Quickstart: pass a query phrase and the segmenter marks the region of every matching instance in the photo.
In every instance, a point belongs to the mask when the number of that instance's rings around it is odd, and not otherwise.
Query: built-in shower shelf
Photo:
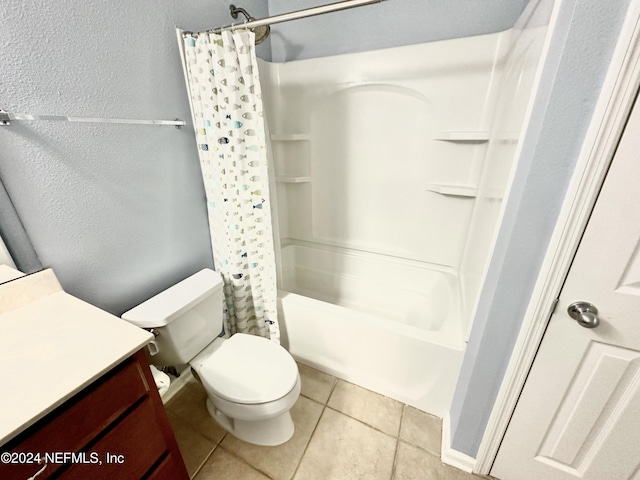
[[[276,176],[276,182],[279,183],[287,183],[291,184],[304,183],[310,183],[312,180],[311,176]]]
[[[435,140],[464,143],[465,142],[487,142],[489,139],[489,131],[441,131],[436,133]]]
[[[276,141],[305,141],[310,139],[310,135],[306,133],[296,133],[294,134],[271,134],[270,136],[271,140]]]
[[[426,186],[426,190],[432,192],[437,193],[443,195],[451,196],[468,197],[476,197],[477,188],[472,186],[451,184],[430,184]]]

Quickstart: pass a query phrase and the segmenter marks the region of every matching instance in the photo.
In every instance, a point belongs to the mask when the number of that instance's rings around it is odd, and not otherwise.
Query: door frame
[[[640,86],[640,0],[631,0],[613,57],[610,64],[557,221],[507,369],[480,446],[473,471],[480,474],[488,474],[494,461],[521,392],[549,321],[554,310],[564,282],[615,152]]]

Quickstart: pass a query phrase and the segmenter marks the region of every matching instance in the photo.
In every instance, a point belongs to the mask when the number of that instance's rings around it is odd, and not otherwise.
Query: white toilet
[[[149,346],[150,363],[159,366],[174,366],[189,363],[208,393],[207,408],[212,417],[225,429],[240,439],[253,444],[272,446],[284,443],[293,436],[294,428],[289,411],[300,395],[300,380],[296,363],[283,347],[263,337],[238,333],[227,339],[219,337],[223,327],[223,305],[222,280],[218,273],[210,269],[204,269],[125,313],[122,318],[142,328],[152,329],[156,337]]]

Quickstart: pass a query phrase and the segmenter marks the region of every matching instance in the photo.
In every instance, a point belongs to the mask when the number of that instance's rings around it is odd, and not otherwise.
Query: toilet
[[[123,314],[123,319],[139,327],[152,331],[156,338],[148,345],[149,363],[160,367],[189,364],[207,392],[206,406],[209,413],[222,427],[238,438],[252,444],[270,446],[280,445],[290,439],[294,431],[294,425],[289,411],[299,397],[301,384],[296,362],[282,346],[262,337],[238,333],[227,339],[220,337],[223,327],[223,283],[219,274],[211,269],[204,269]]]

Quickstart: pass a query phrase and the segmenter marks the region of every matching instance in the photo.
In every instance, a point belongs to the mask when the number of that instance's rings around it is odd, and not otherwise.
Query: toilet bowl
[[[294,434],[294,426],[289,411],[299,397],[301,385],[296,363],[284,348],[264,338],[246,334],[238,333],[226,340],[219,337],[206,349],[189,363],[206,390],[208,397],[206,406],[211,416],[224,428],[235,436],[247,442],[259,445],[272,446],[286,442]]]
[[[209,413],[223,428],[241,440],[258,445],[274,446],[286,442],[294,434],[294,425],[289,411],[299,397],[301,384],[296,363],[288,352],[278,344],[262,337],[238,333],[227,339],[218,336],[222,330],[222,279],[214,270],[204,269],[125,313],[122,318],[142,328],[153,330],[155,337],[148,350],[150,363],[159,366],[188,364],[207,392],[206,406]]]

